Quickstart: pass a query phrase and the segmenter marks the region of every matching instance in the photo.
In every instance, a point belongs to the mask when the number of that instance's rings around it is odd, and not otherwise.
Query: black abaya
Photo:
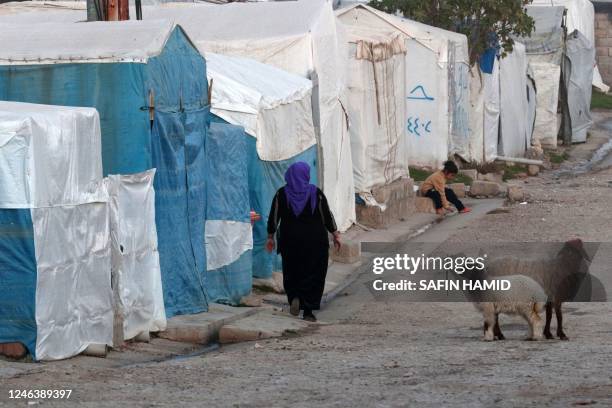
[[[333,216],[329,208],[326,198],[321,190],[317,189],[317,203],[314,212],[309,202],[300,215],[296,217],[289,205],[283,187],[276,194],[273,201],[268,221],[268,234],[277,234],[277,248],[282,258],[283,278],[284,287],[290,304],[296,296],[300,301],[301,307],[305,310],[319,310],[323,293],[328,264],[329,248],[328,232],[333,234],[337,229]]]

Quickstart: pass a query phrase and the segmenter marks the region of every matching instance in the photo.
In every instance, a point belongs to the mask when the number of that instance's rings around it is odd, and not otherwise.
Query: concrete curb
[[[263,310],[259,307],[234,307],[217,304],[211,304],[208,312],[192,315],[188,315],[176,316],[168,319],[167,329],[163,332],[159,332],[159,337],[173,341],[206,345],[218,342],[220,329],[225,325],[253,315]]]

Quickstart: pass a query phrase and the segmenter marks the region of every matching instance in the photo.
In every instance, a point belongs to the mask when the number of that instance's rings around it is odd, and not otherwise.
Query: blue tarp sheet
[[[265,244],[267,237],[267,222],[272,200],[277,190],[285,184],[284,175],[289,166],[298,161],[303,161],[311,165],[311,183],[317,184],[317,146],[313,146],[300,154],[290,159],[281,161],[264,161],[259,158],[256,149],[256,139],[245,134],[247,148],[248,164],[249,193],[251,208],[261,215],[262,219],[254,224],[253,231],[253,276],[257,278],[270,278],[274,270],[281,270],[281,264],[280,257],[276,253],[270,254],[265,249]],[[212,120],[221,123],[228,123],[212,114]]]
[[[242,127],[219,123],[211,123],[206,141],[207,173],[208,182],[207,187],[207,220],[234,221],[245,223],[250,223],[250,212],[247,151],[246,147],[247,137]],[[205,277],[205,284],[210,300],[215,302],[234,305],[239,303],[240,299],[250,293],[252,285],[252,254],[249,249],[243,253],[239,259],[228,265],[214,270],[207,271]]]
[[[37,330],[35,316],[35,305],[37,274],[32,221],[29,208],[24,210],[0,209],[0,343],[20,342],[26,346],[35,359]]]
[[[206,295],[201,277],[206,269],[204,241],[205,201],[205,157],[204,146],[208,119],[206,67],[204,60],[181,30],[177,26],[160,55],[152,58],[146,63],[63,64],[16,66],[0,66],[0,100],[72,106],[94,107],[100,112],[104,174],[129,174],[157,168],[155,180],[156,200],[156,219],[162,277],[167,316],[207,311]],[[152,129],[149,116],[149,93],[152,89],[154,97],[155,118]]]

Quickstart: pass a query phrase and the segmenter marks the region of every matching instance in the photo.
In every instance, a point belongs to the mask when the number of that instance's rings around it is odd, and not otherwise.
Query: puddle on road
[[[594,153],[590,160],[569,165],[565,168],[562,168],[554,172],[554,178],[568,178],[580,175],[596,170],[602,170],[612,166],[612,137]],[[612,120],[601,125],[612,132]]]

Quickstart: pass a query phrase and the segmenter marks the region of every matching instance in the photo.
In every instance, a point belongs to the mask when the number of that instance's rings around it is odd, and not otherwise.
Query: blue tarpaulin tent
[[[164,20],[68,24],[50,23],[24,26],[4,24],[0,34],[0,100],[5,100],[71,106],[96,107],[101,118],[103,175],[137,173],[153,168],[157,169],[154,185],[155,191],[156,220],[164,295],[167,316],[207,311],[207,298],[202,278],[206,269],[205,240],[205,153],[204,149],[209,111],[205,61],[180,27]]]

